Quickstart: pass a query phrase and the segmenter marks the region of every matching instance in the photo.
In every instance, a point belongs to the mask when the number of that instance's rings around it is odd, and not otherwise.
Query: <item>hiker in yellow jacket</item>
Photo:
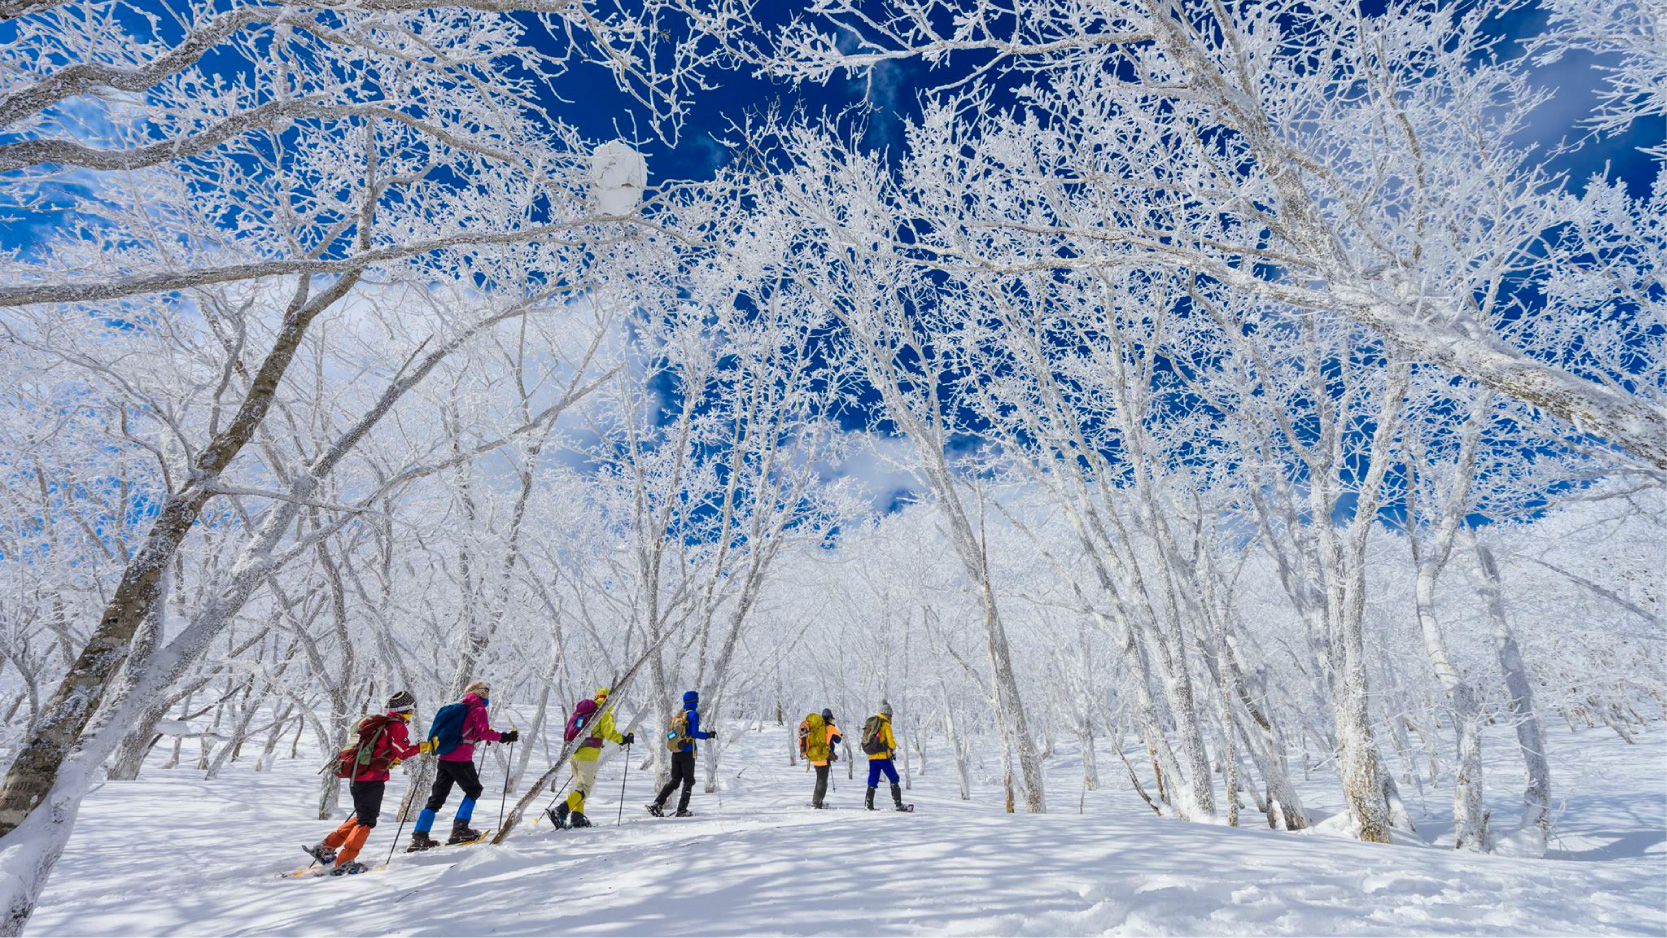
[[[914,805],[903,803],[901,784],[892,760],[897,746],[891,723],[893,710],[889,702],[883,700],[878,712],[864,723],[861,748],[869,756],[869,766],[865,806],[870,810],[875,810],[874,800],[879,778],[882,773],[888,778],[897,811],[913,811]]]
[[[584,813],[586,797],[595,783],[602,747],[605,741],[627,746],[634,742],[634,733],[620,734],[617,730],[613,711],[607,704],[610,688],[599,688],[593,699],[580,702],[569,722],[569,727],[586,734],[571,758],[572,790],[565,803],[558,806],[551,818],[558,827],[582,828],[591,825]]]

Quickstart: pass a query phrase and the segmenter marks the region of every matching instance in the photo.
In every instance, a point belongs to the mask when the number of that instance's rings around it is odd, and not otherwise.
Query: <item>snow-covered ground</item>
[[[1409,838],[1392,846],[1365,845],[1323,832],[1298,835],[1158,820],[1130,791],[1115,754],[1101,753],[1103,790],[1081,795],[1076,757],[1066,753],[1051,764],[1048,816],[1005,815],[993,787],[961,803],[947,761],[935,758],[907,796],[920,806],[914,815],[861,810],[862,781],[836,776],[835,811],[809,811],[810,776],[785,766],[786,729],[730,724],[721,795],[696,792],[694,820],[655,820],[643,812],[652,780],[636,770],[629,777],[624,826],[614,827],[621,762],[605,767],[591,810],[600,827],[574,833],[527,827],[506,845],[396,856],[389,870],[351,878],[280,880],[274,875],[305,863],[297,845],[319,839],[333,825],[307,819],[317,761],[299,758],[259,776],[241,761],[210,783],[194,771],[150,766],[139,782],[108,784],[86,801],[76,833],[29,928],[35,935],[262,934],[1100,934],[1667,934],[1667,734],[1655,729],[1630,747],[1608,731],[1553,731],[1552,759],[1560,810],[1553,858],[1534,860],[1461,854]],[[1489,801],[1496,817],[1514,820],[1518,778],[1505,735],[1492,739]],[[1422,838],[1437,843],[1446,835],[1446,788],[1425,803],[1407,786]],[[404,781],[398,777],[365,858],[381,864],[396,829],[389,816]],[[1304,792],[1316,814],[1337,810],[1332,780],[1317,773]],[[487,823],[498,815],[490,771],[478,819]]]

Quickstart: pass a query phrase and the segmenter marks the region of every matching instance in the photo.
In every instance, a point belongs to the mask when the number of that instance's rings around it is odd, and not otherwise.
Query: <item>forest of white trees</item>
[[[1575,179],[1556,161],[1572,147],[1667,117],[1667,11],[1658,0],[1551,0],[1524,38],[1497,29],[1522,4],[1315,0],[819,0],[790,15],[749,0],[467,0],[442,8],[411,2],[0,0],[0,675],[0,934],[22,931],[93,787],[167,767],[206,775],[339,749],[354,721],[398,688],[417,694],[418,722],[482,678],[531,743],[487,758],[521,800],[500,840],[564,780],[558,727],[573,701],[608,683],[632,726],[658,727],[690,687],[716,717],[779,720],[825,705],[855,717],[884,697],[896,706],[901,770],[997,781],[1012,812],[1057,810],[1042,769],[1061,740],[1081,748],[1083,787],[1132,786],[1160,817],[1296,831],[1311,824],[1293,779],[1330,776],[1362,841],[1413,825],[1409,788],[1452,801],[1454,848],[1543,855],[1563,796],[1543,736],[1554,726],[1604,727],[1625,739],[1662,720],[1667,674],[1667,144],[1645,153],[1642,188],[1613,174]],[[735,116],[711,178],[669,179],[636,155],[678,142],[692,101],[738,74],[791,89],[866,80],[906,64],[922,77],[917,108],[881,146],[862,110],[762,109]],[[1598,109],[1550,129],[1540,69],[1571,56],[1601,65]],[[621,145],[582,134],[557,106],[601,82],[633,102]],[[1516,772],[1483,774],[1484,726],[1514,728]],[[1511,817],[1483,811],[1483,787],[1521,793]],[[325,776],[309,809],[335,816],[344,786]],[[726,757],[721,739],[702,760],[708,786]]]

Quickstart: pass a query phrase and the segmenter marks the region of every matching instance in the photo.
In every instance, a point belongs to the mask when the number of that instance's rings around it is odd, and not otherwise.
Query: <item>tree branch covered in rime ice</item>
[[[1592,53],[1596,58],[1594,66],[1605,78],[1604,106],[1584,122],[1596,133],[1621,132],[1634,122],[1667,116],[1667,6],[1659,0],[1631,0],[1619,3],[1594,3],[1581,0],[1555,0],[1545,6],[1549,13],[1548,32],[1530,43],[1539,64],[1549,65],[1572,53]],[[1658,144],[1653,153],[1660,158],[1667,155]]]
[[[1583,781],[1548,755],[1559,732],[1604,733],[1624,747],[1667,720],[1667,287],[1667,173],[1657,161],[1572,179],[1559,160],[1607,134],[1646,136],[1660,110],[1655,6],[1560,3],[1521,40],[1499,38],[1502,5],[1185,4],[1156,0],[821,0],[783,16],[741,0],[367,0],[349,5],[189,2],[150,18],[120,2],[0,4],[0,212],[31,224],[0,257],[0,720],[9,761],[0,793],[0,934],[24,932],[93,787],[162,775],[313,772],[394,691],[416,695],[415,737],[475,680],[491,684],[494,727],[518,727],[521,744],[482,750],[481,773],[514,804],[493,841],[536,836],[540,807],[569,783],[565,715],[606,683],[621,726],[660,741],[688,689],[701,694],[705,791],[719,797],[747,769],[738,735],[833,709],[851,781],[862,720],[889,702],[902,784],[1018,813],[1130,810],[1171,823],[1244,825],[1545,858]],[[916,96],[894,111],[763,107],[735,116],[699,179],[667,178],[704,100],[739,74],[767,94],[871,96],[880,81]],[[1604,70],[1605,110],[1557,128],[1544,67],[1586,54]],[[594,140],[564,119],[598,80],[616,85],[622,140]],[[388,795],[403,819],[421,807],[436,761],[402,765]],[[325,773],[294,806],[323,819],[344,809],[340,780]],[[671,752],[658,741],[633,764],[666,781]]]
[[[63,180],[81,170],[70,213],[29,252],[7,256],[6,332],[19,347],[83,373],[93,388],[108,381],[120,423],[158,421],[168,434],[149,446],[166,476],[105,607],[46,702],[35,707],[28,741],[10,765],[0,803],[8,883],[6,929],[21,930],[74,822],[74,809],[99,764],[138,719],[146,733],[162,715],[157,703],[279,568],[309,556],[330,586],[324,606],[348,665],[332,688],[329,736],[345,730],[360,671],[350,650],[342,559],[362,543],[363,510],[381,508],[448,463],[417,448],[392,458],[377,482],[345,499],[327,489],[339,469],[439,366],[486,335],[523,319],[560,313],[560,296],[600,290],[644,265],[654,283],[699,239],[593,209],[589,147],[535,106],[534,87],[563,73],[561,56],[534,54],[523,21],[460,10],[192,7],[179,22],[178,44],[168,48],[166,28],[131,42],[119,3],[33,12],[2,51],[13,65],[0,89],[0,113],[14,139],[0,145],[7,204],[32,211],[61,198]],[[290,401],[300,387],[322,396],[295,367],[342,356],[330,337],[389,316],[394,298],[435,307],[410,362],[355,414],[319,395],[316,416],[300,421]],[[551,341],[550,376],[523,424],[497,437],[474,426],[451,464],[472,463],[547,429],[607,371],[608,323],[596,321],[586,350]],[[190,534],[202,525],[246,528],[223,581],[204,584],[179,636],[145,635],[140,659],[134,644]],[[570,54],[607,57],[622,82],[649,78],[643,99],[667,103],[700,63],[698,54],[664,75],[629,58],[650,53],[632,22],[566,4],[560,26]],[[188,336],[190,344],[171,357],[215,376],[178,406],[151,409],[114,348],[130,342],[165,347]],[[709,209],[672,190],[649,213],[675,228]],[[221,481],[227,473],[269,478],[281,495],[251,513],[262,487]],[[246,64],[229,83],[199,69],[210,52]],[[342,363],[374,383],[380,369],[348,360]],[[136,336],[111,334],[112,321],[133,322]],[[275,278],[288,274],[284,297],[274,302]],[[337,514],[331,506],[362,499],[358,510]],[[305,627],[292,636],[309,649]]]
[[[1184,7],[1153,0],[1085,11],[1078,3],[1027,4],[1023,29],[1062,38],[1052,55],[1035,56],[988,42],[973,84],[926,94],[901,178],[911,254],[949,272],[1158,267],[1195,273],[1229,289],[1340,316],[1374,330],[1405,352],[1534,405],[1628,452],[1658,472],[1667,467],[1667,408],[1658,382],[1641,389],[1616,389],[1623,365],[1613,360],[1576,366],[1538,354],[1514,336],[1520,280],[1546,282],[1558,274],[1539,245],[1572,219],[1542,154],[1515,144],[1547,96],[1533,85],[1523,57],[1501,58],[1483,10],[1458,18],[1441,9],[1396,5],[1377,18],[1359,18],[1349,5],[1278,4],[1256,8]],[[943,3],[899,0],[878,12],[837,5],[784,31],[775,67],[797,78],[875,67],[866,45],[933,63],[949,53],[929,24],[952,19],[970,44],[1007,19],[985,0]],[[1573,323],[1616,311],[1614,304],[1575,303],[1556,307],[1558,321]],[[1623,307],[1636,342],[1661,351],[1649,317]],[[1019,100],[1007,109],[990,103],[998,85]],[[856,51],[844,51],[833,36],[859,35]],[[1327,70],[1303,70],[1301,60],[1327,61]]]

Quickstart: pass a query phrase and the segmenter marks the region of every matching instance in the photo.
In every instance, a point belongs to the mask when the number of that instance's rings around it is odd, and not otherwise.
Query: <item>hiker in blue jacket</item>
[[[683,694],[683,706],[672,719],[666,738],[671,745],[681,742],[681,746],[673,750],[670,779],[659,793],[654,803],[648,806],[648,812],[657,817],[662,817],[665,804],[674,789],[682,787],[676,817],[687,817],[692,815],[688,808],[695,776],[697,741],[715,738],[715,733],[701,730],[698,711],[698,691],[691,690]]]

